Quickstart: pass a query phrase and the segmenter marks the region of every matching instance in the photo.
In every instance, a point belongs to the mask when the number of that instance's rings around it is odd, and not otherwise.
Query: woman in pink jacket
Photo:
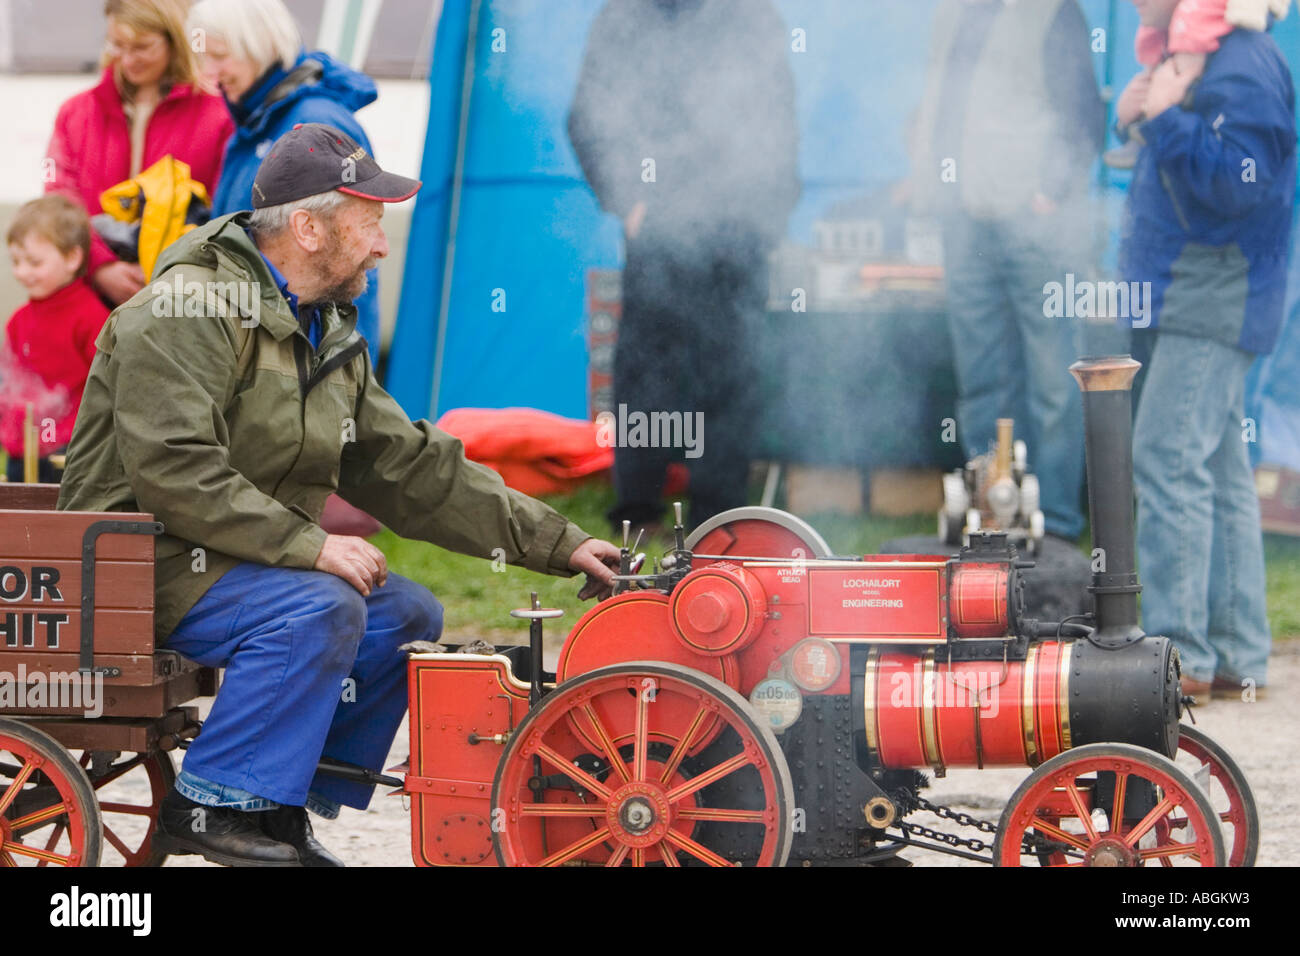
[[[48,150],[45,191],[59,191],[79,199],[91,215],[102,211],[99,195],[108,188],[134,176],[168,154],[190,165],[191,175],[213,193],[219,175],[224,148],[234,126],[222,98],[200,88],[194,53],[184,26],[189,4],[183,0],[106,0],[107,37],[102,78],[96,87],[71,97],[60,108]],[[93,236],[89,264],[89,279],[100,295],[114,305],[123,302],[144,286],[144,275],[137,264],[120,261],[98,236]]]

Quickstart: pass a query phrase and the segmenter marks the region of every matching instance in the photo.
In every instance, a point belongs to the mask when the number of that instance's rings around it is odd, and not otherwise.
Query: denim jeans
[[[412,640],[435,640],[442,631],[442,607],[427,589],[390,572],[385,585],[364,598],[350,584],[328,573],[241,563],[221,577],[183,618],[165,645],[202,665],[226,667],[224,679],[202,731],[187,751],[177,788],[183,795],[202,804],[251,810],[270,809],[279,804],[308,807],[325,816],[336,814],[340,804],[360,808],[367,806],[374,787],[315,774],[320,756],[381,770],[407,706],[406,655],[397,648]]]
[[[1203,682],[1218,677],[1236,683],[1248,679],[1263,687],[1271,641],[1266,611],[1264,563],[1258,499],[1243,433],[1245,377],[1255,355],[1214,341],[1171,333],[1157,333],[1136,415],[1133,458],[1138,501],[1138,543],[1144,630],[1173,639],[1180,653],[1184,675]]]
[[[1029,471],[1038,477],[1046,531],[1070,539],[1077,538],[1084,526],[1081,501],[1084,470],[1082,407],[1079,390],[1067,369],[1078,357],[1079,319],[1045,317],[1045,284],[1065,282],[1067,271],[1085,272],[1084,255],[1071,250],[1082,245],[1070,236],[1077,225],[1057,216],[1032,217],[1028,212],[1022,220],[981,220],[953,212],[944,222],[945,266],[949,326],[955,358],[958,391],[957,428],[967,459],[987,452],[996,439],[996,419],[1009,416],[1016,420],[1015,434],[1027,442]]]
[[[279,807],[279,803],[238,788],[223,785],[184,770],[176,777],[175,789],[188,799],[205,806],[226,807],[250,812],[270,810]],[[305,807],[325,819],[335,819],[340,813],[340,804],[309,791]]]

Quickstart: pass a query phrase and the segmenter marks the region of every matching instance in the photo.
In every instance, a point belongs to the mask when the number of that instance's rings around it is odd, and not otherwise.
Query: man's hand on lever
[[[620,557],[620,549],[609,542],[596,538],[589,538],[577,547],[572,554],[569,563],[571,569],[586,573],[586,582],[578,594],[579,599],[584,600],[594,597],[602,600],[612,595],[613,577],[619,565]]]
[[[376,547],[360,537],[332,534],[327,537],[315,564],[315,569],[333,574],[344,579],[364,596],[369,596],[372,590],[385,584],[388,571],[384,554]]]

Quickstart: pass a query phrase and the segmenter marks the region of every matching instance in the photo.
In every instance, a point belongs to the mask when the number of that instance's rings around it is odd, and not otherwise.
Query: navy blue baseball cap
[[[318,123],[296,125],[277,140],[257,171],[252,191],[253,209],[283,204],[334,190],[367,199],[383,202],[400,202],[412,197],[422,185],[420,181],[385,171],[356,141],[338,129]]]

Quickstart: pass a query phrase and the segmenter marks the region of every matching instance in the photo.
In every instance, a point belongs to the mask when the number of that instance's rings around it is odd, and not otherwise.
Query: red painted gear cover
[[[737,653],[750,643],[760,630],[765,618],[766,597],[764,589],[756,577],[743,568],[726,562],[719,562],[690,572],[674,590],[670,598],[670,617],[675,634],[694,652],[708,656],[723,656]]]

